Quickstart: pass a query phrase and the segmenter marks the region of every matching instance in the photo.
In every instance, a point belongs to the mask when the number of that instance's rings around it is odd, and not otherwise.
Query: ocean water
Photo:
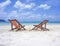
[[[26,25],[35,25],[40,23],[21,23],[19,24]],[[5,25],[11,25],[11,23],[0,22],[0,26]]]
[[[25,25],[36,25],[41,24],[39,22],[31,23],[27,23],[25,22],[24,24],[24,22],[20,24]],[[11,25],[11,23],[5,22],[0,22],[0,26],[5,25]],[[60,23],[46,23],[49,24],[60,24]]]

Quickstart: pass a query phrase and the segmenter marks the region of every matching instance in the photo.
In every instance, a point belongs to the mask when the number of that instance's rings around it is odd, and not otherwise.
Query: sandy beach
[[[60,46],[60,1],[58,0],[0,0],[0,46]],[[13,27],[15,26],[15,30],[13,30],[14,28]],[[41,28],[40,30],[36,30],[40,28]],[[34,28],[34,26],[36,27],[38,28]],[[12,32],[11,30],[12,29]],[[43,31],[44,30],[46,31]]]
[[[17,31],[19,32],[14,31],[10,31],[10,25],[1,25],[0,28],[0,46],[60,46],[60,24],[47,24],[47,29],[48,27],[49,31],[44,31],[32,30],[31,32],[31,29],[35,26],[31,25],[27,25],[24,27],[28,30],[22,31]]]

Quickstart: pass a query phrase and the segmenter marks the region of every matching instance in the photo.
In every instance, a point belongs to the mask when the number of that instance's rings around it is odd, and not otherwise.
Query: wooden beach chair
[[[48,21],[49,20],[45,20],[43,21],[39,24],[37,25],[32,25],[35,27],[31,30],[35,30],[40,29],[44,31],[46,30],[50,30],[46,28],[46,24]],[[44,28],[43,26],[44,24]]]
[[[23,26],[15,19],[13,20],[9,20],[11,24],[11,30],[18,29],[16,31],[23,29],[25,30],[24,26]]]

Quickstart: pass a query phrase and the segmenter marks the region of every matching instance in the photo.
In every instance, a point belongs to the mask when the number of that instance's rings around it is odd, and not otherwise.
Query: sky
[[[60,22],[60,0],[0,0],[0,19],[2,19],[6,21],[8,21],[8,19],[16,19],[21,22],[37,22],[41,21],[45,19],[49,20],[51,22]]]

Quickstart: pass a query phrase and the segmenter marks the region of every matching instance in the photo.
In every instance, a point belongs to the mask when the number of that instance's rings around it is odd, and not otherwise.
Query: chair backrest
[[[15,19],[13,20],[8,20],[11,22],[12,26],[15,26],[16,28],[20,28],[18,27],[22,25]]]
[[[41,24],[43,25],[47,23],[48,21],[49,20],[44,20]]]
[[[49,20],[44,20],[38,25],[41,26],[47,23],[48,21]]]

